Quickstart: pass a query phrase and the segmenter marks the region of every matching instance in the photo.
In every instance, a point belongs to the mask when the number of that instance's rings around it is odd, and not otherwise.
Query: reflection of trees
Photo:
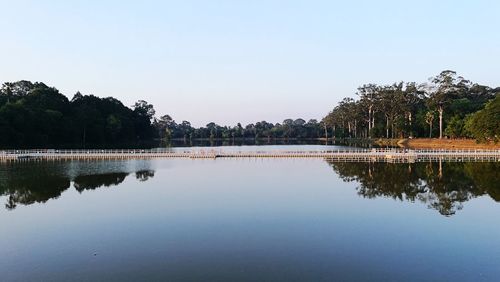
[[[29,163],[19,163],[17,164],[5,164],[0,169],[0,196],[7,196],[7,201],[5,205],[7,209],[14,209],[18,204],[27,205],[35,203],[43,203],[50,199],[59,197],[61,193],[70,187],[70,180],[56,173],[51,167],[44,166],[39,163],[27,164]]]
[[[15,209],[19,204],[24,205],[29,205],[35,203],[44,203],[50,199],[58,198],[62,193],[69,188],[72,178],[65,174],[69,168],[53,163],[16,163],[12,164],[6,164],[0,168],[0,196],[7,196],[7,201],[5,205],[7,209]],[[102,187],[108,187],[118,185],[130,174],[126,172],[117,172],[100,174],[86,175],[84,170],[76,173],[76,175],[73,179],[75,189],[80,192],[87,190],[93,190]],[[154,170],[144,170],[136,172],[136,178],[141,181],[145,181],[154,176]]]
[[[468,175],[470,175],[475,185],[477,192],[483,194],[487,194],[493,199],[498,202],[500,202],[500,163],[478,163],[474,164],[470,163],[465,163],[464,167]]]
[[[462,209],[462,204],[472,198],[482,195],[484,193],[477,193],[473,179],[467,174],[463,163],[431,163],[424,166],[422,178],[424,177],[427,190],[426,193],[419,195],[419,200],[428,204],[428,206],[437,210],[442,214],[447,216],[452,215],[458,210]],[[442,170],[438,167],[442,165]]]
[[[0,186],[0,195],[8,195],[7,203],[5,205],[7,209],[14,209],[18,204],[27,205],[35,203],[43,203],[50,199],[59,197],[61,193],[70,187],[70,180],[63,177],[53,176],[43,176],[39,174],[22,176],[18,175],[13,175],[1,181]]]
[[[445,216],[453,215],[458,210],[462,209],[462,204],[472,198],[487,194],[496,201],[500,201],[500,185],[496,185],[500,180],[498,173],[500,167],[500,163],[426,163],[404,164],[376,163],[346,163],[328,162],[343,180],[348,182],[355,181],[359,183],[358,194],[366,198],[387,197],[414,202],[419,201],[427,204],[430,208],[435,209]]]
[[[106,173],[108,174],[87,175],[83,175],[77,176],[74,180],[74,185],[75,189],[79,192],[86,190],[94,190],[100,187],[108,187],[117,185],[123,182],[128,174],[129,173]]]
[[[142,181],[146,181],[150,179],[148,178],[153,178],[155,173],[154,170],[140,170],[142,171],[138,171],[135,173],[136,179],[137,179],[142,182]]]

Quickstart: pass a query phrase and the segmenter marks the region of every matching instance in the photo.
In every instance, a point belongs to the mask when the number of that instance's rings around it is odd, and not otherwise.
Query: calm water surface
[[[143,160],[84,162],[35,162],[0,164],[0,272],[2,281],[135,281],[142,280],[181,281],[471,281],[498,281],[500,274],[500,175],[500,163],[430,163],[406,164],[364,163],[329,163],[320,159],[233,159],[199,160]]]

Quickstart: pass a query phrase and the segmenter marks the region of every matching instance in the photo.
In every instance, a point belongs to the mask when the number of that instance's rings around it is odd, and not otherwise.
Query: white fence
[[[388,161],[395,160],[406,160],[415,161],[442,158],[446,159],[467,160],[479,160],[484,159],[492,161],[500,161],[500,150],[483,150],[479,149],[463,150],[452,150],[420,149],[416,150],[392,148],[388,149],[383,148],[361,149],[312,150],[303,151],[279,150],[266,150],[244,151],[216,149],[178,149],[174,150],[162,148],[160,149],[90,149],[68,150],[45,149],[23,150],[6,150],[0,151],[0,160],[32,160],[45,159],[49,160],[68,159],[119,159],[142,158],[323,158],[335,160],[372,160],[377,161],[384,160]]]

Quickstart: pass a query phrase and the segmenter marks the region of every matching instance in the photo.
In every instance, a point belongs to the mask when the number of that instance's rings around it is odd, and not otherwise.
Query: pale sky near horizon
[[[169,113],[176,121],[188,120],[199,127],[213,121],[223,126],[261,121],[280,122],[286,118],[321,119],[343,96],[355,97],[356,88],[363,83],[390,83],[401,80],[423,82],[445,69],[451,69],[474,82],[491,86],[499,86],[500,60],[500,1],[271,1],[61,1],[0,1],[0,82],[23,80],[40,81],[57,88],[70,98],[78,91],[103,97],[114,96],[130,107],[139,98],[154,104],[158,116]]]

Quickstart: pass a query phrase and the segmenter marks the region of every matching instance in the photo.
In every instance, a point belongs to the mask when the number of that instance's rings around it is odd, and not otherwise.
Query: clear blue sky
[[[154,104],[158,115],[169,113],[176,121],[188,120],[198,127],[211,121],[229,125],[265,120],[277,122],[289,117],[320,118],[345,96],[354,96],[357,86],[367,82],[388,83],[401,80],[422,82],[444,69],[452,69],[470,80],[492,86],[500,86],[500,1],[255,1],[55,1],[0,1],[0,82],[22,80],[43,81],[70,97],[78,90],[86,94],[117,97],[129,106],[140,98]]]

